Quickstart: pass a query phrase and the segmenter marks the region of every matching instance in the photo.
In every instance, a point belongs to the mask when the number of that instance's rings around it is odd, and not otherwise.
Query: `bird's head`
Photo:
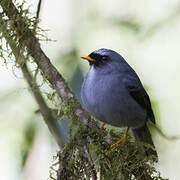
[[[114,61],[118,61],[122,59],[123,59],[121,55],[114,51],[109,49],[102,48],[97,50],[96,50],[91,53],[87,56],[82,56],[81,58],[88,61],[90,65],[101,66],[102,66],[109,63],[110,62]]]

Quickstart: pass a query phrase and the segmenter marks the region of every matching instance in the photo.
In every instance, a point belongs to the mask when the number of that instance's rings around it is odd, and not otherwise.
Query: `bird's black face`
[[[88,60],[88,61],[90,65],[94,65],[98,67],[101,66],[105,65],[106,64],[110,61],[111,61],[111,52],[112,54],[111,50],[105,49],[101,49],[94,51],[87,56],[80,57],[83,59]]]
[[[93,52],[92,53],[88,55],[88,56],[94,60],[95,61],[89,61],[90,66],[91,65],[94,64],[96,66],[101,66],[106,64],[110,61],[110,57],[106,55],[100,54]]]

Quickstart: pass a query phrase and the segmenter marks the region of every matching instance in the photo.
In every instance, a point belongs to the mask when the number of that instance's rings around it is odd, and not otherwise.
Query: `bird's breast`
[[[88,73],[85,79],[82,89],[82,97],[83,103],[87,111],[92,115],[101,121],[108,123],[112,125],[121,127],[122,126],[129,126],[133,127],[145,121],[145,113],[143,109],[139,106],[129,94],[124,85],[122,81],[122,77],[109,74],[105,75],[98,74],[92,69],[91,73]]]

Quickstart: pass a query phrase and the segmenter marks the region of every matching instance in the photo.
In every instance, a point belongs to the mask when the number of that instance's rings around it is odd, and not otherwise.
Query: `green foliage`
[[[56,163],[52,167],[51,171],[52,179],[66,179],[70,180],[79,179],[90,179],[91,177],[99,175],[101,180],[116,179],[123,179],[128,180],[137,179],[141,180],[145,178],[147,180],[151,179],[156,180],[166,180],[161,177],[159,172],[155,169],[154,165],[157,159],[153,156],[147,157],[142,152],[142,144],[138,142],[134,142],[133,137],[129,136],[125,143],[112,147],[110,142],[103,141],[101,136],[93,132],[88,128],[78,127],[75,135],[68,144],[66,144],[65,148],[57,153]],[[122,137],[124,133],[120,132],[116,132],[112,130],[107,134],[105,139],[110,140],[109,135],[111,134],[117,137]],[[89,142],[86,144],[89,149],[89,154],[86,154],[84,151],[85,142]],[[91,157],[92,163],[89,160]]]

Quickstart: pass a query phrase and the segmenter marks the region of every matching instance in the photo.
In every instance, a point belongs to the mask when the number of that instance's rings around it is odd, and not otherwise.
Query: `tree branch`
[[[39,68],[43,73],[44,75],[56,91],[59,96],[67,106],[70,102],[76,102],[73,110],[77,120],[85,125],[90,127],[95,131],[101,134],[102,135],[104,135],[104,132],[99,128],[95,122],[76,100],[73,93],[67,85],[63,77],[51,63],[50,60],[41,49],[40,44],[38,40],[34,35],[33,33],[28,27],[25,20],[20,14],[17,9],[12,2],[12,0],[0,0],[0,5],[2,6],[3,10],[10,20],[14,21],[14,27],[13,27],[19,37],[23,39],[24,46],[27,47],[28,54],[32,56],[37,64]],[[23,34],[20,30],[19,32],[19,27],[21,27],[24,29]]]
[[[19,64],[23,73],[24,77],[29,85],[32,91],[36,101],[39,106],[40,110],[41,113],[50,131],[54,136],[60,148],[64,148],[63,147],[65,143],[62,137],[62,135],[58,122],[53,116],[51,111],[47,105],[46,104],[41,94],[40,93],[38,86],[35,85],[37,84],[33,84],[33,78],[27,68],[26,63],[25,63],[22,65]],[[25,58],[19,51],[11,39],[10,33],[7,32],[8,26],[7,28],[7,23],[2,19],[0,18],[1,23],[0,26],[0,30],[8,43],[14,55],[17,60],[17,62],[25,62]]]
[[[62,137],[63,136],[60,129],[57,119],[54,118],[52,114],[52,112],[46,104],[42,96],[39,91],[39,88],[33,84],[32,85],[33,79],[25,63],[21,68],[21,69],[23,73],[24,77],[29,85],[32,91],[36,101],[38,103],[40,110],[41,113],[50,131],[55,138],[57,143],[61,149],[63,148],[65,143]]]

